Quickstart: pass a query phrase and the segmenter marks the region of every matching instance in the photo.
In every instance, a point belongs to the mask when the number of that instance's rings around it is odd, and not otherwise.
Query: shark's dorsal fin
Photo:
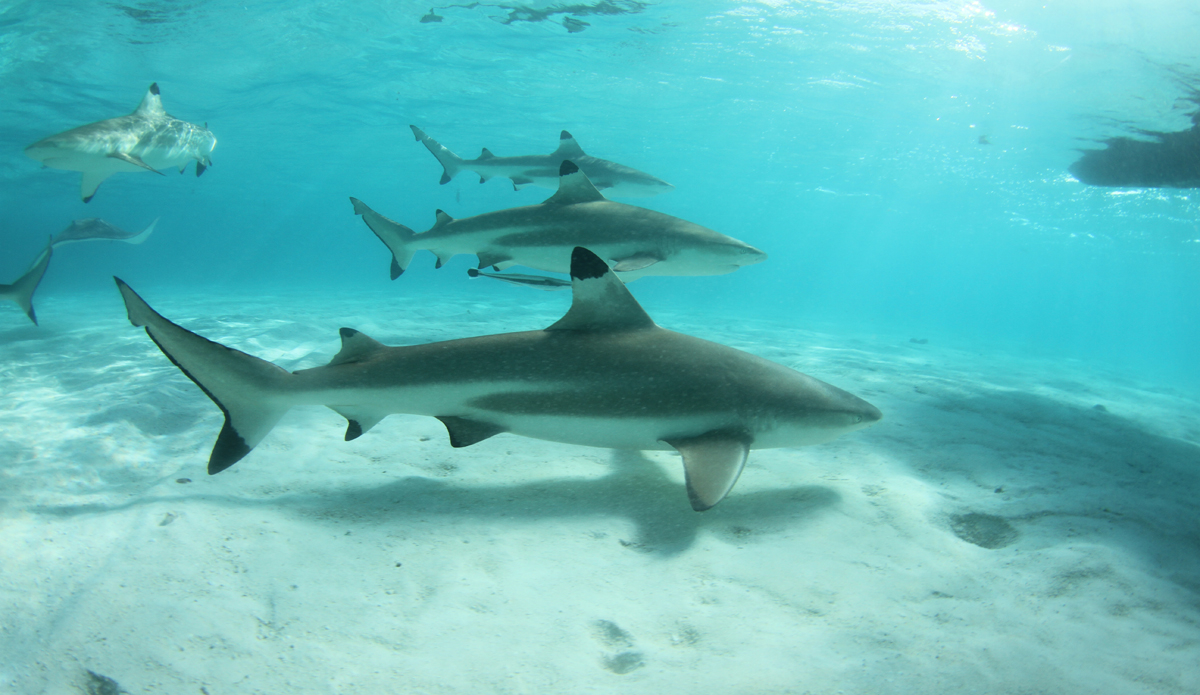
[[[144,97],[134,113],[140,116],[148,117],[165,115],[165,111],[161,102],[160,92],[157,83],[152,83]]]
[[[329,366],[339,365],[361,361],[372,354],[386,347],[385,345],[354,329],[342,327],[339,332],[342,340],[342,346],[340,350],[329,363]]]
[[[589,250],[582,247],[574,247],[571,260],[571,273],[573,296],[571,307],[563,318],[545,330],[610,331],[652,328],[657,326],[604,261]]]
[[[455,221],[455,218],[449,215],[439,208],[435,214],[435,223],[431,229],[436,229]]]
[[[478,160],[484,160],[494,158],[494,155],[486,147],[482,148],[480,156],[479,155]]]
[[[554,154],[562,157],[566,159],[572,159],[578,157],[585,156],[584,152],[573,137],[567,130],[562,130],[560,136],[560,142],[558,147]]]
[[[564,160],[560,166],[560,182],[558,191],[543,203],[549,205],[566,205],[607,200],[592,183],[579,167],[569,160]]]

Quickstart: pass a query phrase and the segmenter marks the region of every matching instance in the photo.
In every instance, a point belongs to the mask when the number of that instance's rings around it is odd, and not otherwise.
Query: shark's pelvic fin
[[[0,298],[9,299],[18,305],[36,326],[38,322],[32,302],[32,298],[48,267],[52,253],[52,236],[45,250],[41,253],[27,272],[10,285],[0,284]]]
[[[736,482],[744,467],[752,440],[748,434],[736,432],[714,431],[690,438],[663,440],[679,451],[683,458],[688,496],[694,511],[704,511],[713,507],[724,498]]]
[[[267,434],[290,408],[290,404],[280,397],[292,375],[276,365],[209,340],[178,326],[156,312],[122,280],[114,278],[125,302],[129,319],[133,325],[143,327],[162,352],[211,398],[225,415],[225,422],[210,455],[207,473],[214,474],[229,468],[251,451]]]
[[[564,160],[560,166],[560,181],[558,191],[545,201],[545,205],[565,205],[607,200],[580,169],[577,165],[569,160]]]
[[[464,418],[452,416],[435,416],[446,426],[450,439],[451,445],[456,448],[460,448],[472,445],[506,431],[501,427],[490,423]]]
[[[367,225],[388,248],[392,253],[393,257],[390,270],[392,280],[398,278],[407,267],[416,251],[412,244],[416,237],[416,232],[377,213],[360,200],[350,197],[355,213],[362,216]]]
[[[572,252],[571,271],[573,294],[572,305],[563,318],[545,330],[576,330],[583,331],[632,330],[652,328],[657,326],[616,275],[611,271],[606,263],[592,252],[582,247],[575,247]]]

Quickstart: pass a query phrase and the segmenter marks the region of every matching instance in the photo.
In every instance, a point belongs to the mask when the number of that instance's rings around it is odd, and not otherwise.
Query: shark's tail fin
[[[444,172],[440,180],[440,184],[446,184],[454,177],[463,166],[464,160],[447,148],[428,136],[418,127],[410,125],[416,139],[422,143],[435,157],[444,168]]]
[[[33,295],[48,267],[52,253],[52,245],[48,243],[46,249],[42,252],[29,270],[23,275],[10,285],[0,284],[0,299],[7,299],[16,303],[27,315],[34,324],[39,325],[32,302]]]
[[[285,394],[288,382],[294,378],[290,373],[271,363],[211,341],[174,324],[156,312],[122,280],[114,278],[125,302],[129,319],[133,325],[142,327],[168,358],[212,399],[225,415],[224,425],[212,450],[208,465],[208,474],[215,474],[233,465],[251,451],[279,421],[291,405]]]
[[[390,272],[393,281],[402,274],[418,249],[412,243],[417,236],[415,232],[409,228],[377,213],[360,200],[350,197],[355,214],[362,216],[366,224],[389,249],[393,256]]]

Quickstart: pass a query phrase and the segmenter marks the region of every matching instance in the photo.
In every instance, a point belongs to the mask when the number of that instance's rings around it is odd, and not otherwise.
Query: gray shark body
[[[600,258],[583,248],[574,250],[572,264],[573,304],[565,316],[545,330],[494,335],[405,347],[387,347],[352,329],[341,329],[342,348],[328,365],[290,373],[270,363],[210,341],[172,323],[155,312],[124,283],[117,279],[132,324],[144,327],[161,350],[219,406],[227,418],[209,459],[210,475],[233,465],[258,444],[291,406],[306,404],[326,405],[348,419],[347,440],[360,436],[391,412],[434,416],[446,425],[453,447],[468,446],[503,432],[552,441],[619,449],[677,450],[683,455],[689,496],[696,511],[708,509],[725,496],[740,474],[750,449],[821,443],[879,420],[879,410],[847,392],[780,365],[738,350],[659,328]]]
[[[49,242],[46,247],[36,259],[28,271],[11,284],[0,284],[0,300],[6,300],[14,302],[23,310],[34,325],[38,325],[36,314],[32,302],[33,295],[47,270],[52,254],[53,246]]]
[[[68,244],[89,241],[120,241],[135,245],[143,243],[154,230],[158,219],[139,232],[127,232],[101,219],[95,218],[89,218],[74,221],[60,233],[53,238],[52,245],[56,248]]]
[[[216,139],[208,129],[175,118],[164,111],[157,84],[152,84],[137,109],[130,114],[82,126],[48,137],[25,148],[26,155],[49,167],[82,172],[81,196],[84,202],[89,202],[102,182],[114,173],[146,171],[161,173],[160,169],[178,166],[181,173],[189,161],[196,160],[196,175],[200,176],[211,163],[210,155],[216,144]]]
[[[400,276],[418,250],[429,250],[438,257],[437,268],[456,254],[476,254],[481,268],[491,266],[501,271],[516,264],[551,272],[569,272],[572,248],[583,245],[612,263],[613,268],[625,282],[646,275],[720,275],[766,259],[766,254],[747,244],[691,222],[651,210],[607,200],[573,163],[565,160],[560,167],[559,190],[542,204],[513,208],[456,220],[438,209],[434,226],[420,234],[379,214],[358,199],[350,198],[355,210],[392,253],[391,278]]]
[[[532,184],[554,190],[558,185],[558,172],[563,161],[572,161],[586,174],[596,187],[610,197],[639,197],[657,195],[674,189],[672,185],[651,175],[617,163],[587,155],[567,130],[562,130],[558,147],[552,154],[505,157],[494,156],[486,147],[477,159],[466,161],[427,135],[418,127],[410,126],[415,136],[437,159],[444,169],[440,184],[447,184],[459,171],[469,170],[479,174],[481,184],[493,177],[510,178],[516,191]]]

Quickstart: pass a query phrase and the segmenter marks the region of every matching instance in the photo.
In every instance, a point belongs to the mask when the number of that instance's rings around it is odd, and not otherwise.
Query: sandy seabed
[[[661,325],[763,355],[861,395],[886,413],[881,424],[819,447],[754,451],[738,485],[717,508],[698,515],[687,503],[679,457],[672,452],[614,452],[503,435],[457,450],[433,418],[393,415],[358,440],[342,442],[345,420],[325,408],[296,408],[245,460],[216,477],[204,472],[222,413],[126,319],[116,289],[92,296],[38,297],[39,329],[7,303],[0,315],[0,693],[328,694],[791,693],[1200,693],[1200,403],[1175,390],[1133,381],[1092,365],[961,351],[897,336],[829,335],[765,323],[735,325],[651,312]],[[193,296],[134,285],[162,314],[202,335],[293,369],[322,365],[338,350],[337,327],[351,326],[392,345],[544,327],[566,309],[567,293],[461,302],[350,296]]]

